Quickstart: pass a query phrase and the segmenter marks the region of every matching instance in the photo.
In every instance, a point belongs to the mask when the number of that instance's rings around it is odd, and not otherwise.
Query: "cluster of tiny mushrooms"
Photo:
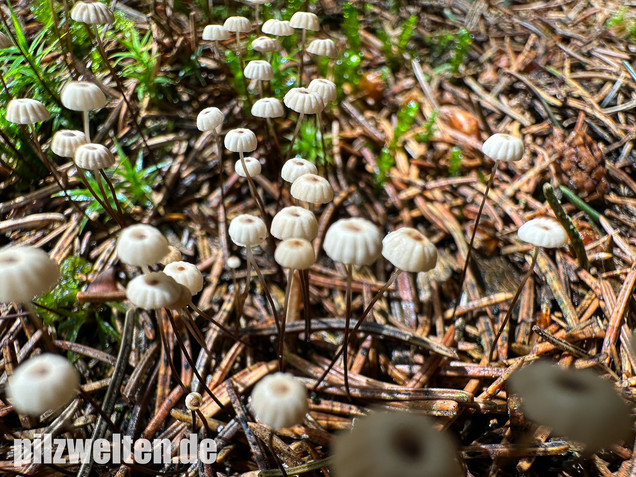
[[[262,379],[253,390],[250,405],[255,417],[272,429],[268,443],[281,471],[285,473],[271,445],[274,430],[301,424],[308,410],[305,382],[284,371],[285,325],[292,281],[300,279],[305,308],[305,340],[310,341],[309,270],[316,261],[318,224],[314,211],[335,197],[329,181],[318,174],[317,166],[301,157],[289,158],[304,116],[317,115],[337,96],[336,86],[329,79],[315,79],[302,88],[305,52],[335,59],[338,47],[331,39],[317,39],[305,46],[307,32],[320,31],[317,15],[307,12],[296,12],[289,21],[270,19],[259,25],[259,6],[265,0],[248,0],[255,8],[256,28],[266,34],[252,41],[253,50],[271,55],[283,48],[278,38],[300,32],[299,86],[290,89],[281,100],[263,96],[263,82],[274,78],[271,63],[265,60],[250,61],[244,68],[244,77],[256,82],[258,98],[251,107],[252,114],[269,122],[284,115],[284,105],[299,116],[280,178],[290,184],[290,193],[298,205],[282,208],[270,219],[253,180],[261,171],[261,161],[244,155],[257,149],[257,136],[249,129],[239,128],[225,132],[224,148],[239,154],[233,170],[246,180],[260,215],[242,214],[230,220],[228,232],[233,244],[244,249],[247,262],[247,277],[237,300],[238,314],[248,294],[253,270],[266,294],[277,329],[280,371]],[[105,170],[115,165],[116,159],[108,147],[91,142],[89,113],[106,105],[106,96],[96,84],[88,81],[69,81],[60,92],[63,106],[83,114],[84,131],[64,130],[56,131],[48,148],[58,156],[73,160],[80,178],[120,228],[116,249],[120,262],[142,272],[127,284],[127,298],[131,306],[158,313],[157,320],[168,319],[174,328],[176,312],[203,349],[207,349],[205,339],[195,323],[195,314],[202,316],[235,340],[243,341],[238,332],[215,321],[195,305],[192,297],[202,290],[205,279],[196,265],[182,261],[180,254],[155,227],[143,224],[129,225]],[[327,229],[322,248],[331,261],[343,264],[346,271],[345,327],[342,345],[314,387],[315,392],[341,356],[346,394],[351,399],[348,378],[348,344],[377,301],[403,272],[420,273],[434,269],[438,250],[421,231],[406,226],[382,236],[378,227],[364,218],[339,219]],[[509,391],[522,396],[524,413],[532,420],[593,450],[606,447],[630,435],[629,409],[612,385],[589,370],[563,369],[543,361],[525,366],[510,378]],[[42,249],[26,246],[12,246],[0,251],[0,302],[21,304],[27,317],[41,332],[46,352],[23,362],[10,378],[5,391],[16,412],[36,418],[47,411],[58,411],[81,392],[79,373],[60,353],[32,303],[32,299],[52,289],[59,279],[59,267]],[[432,476],[462,475],[453,438],[435,429],[429,418],[405,413],[375,413],[358,420],[352,431],[338,435],[332,447],[332,468],[337,477]],[[530,220],[519,228],[517,238],[534,246],[530,267],[520,284],[488,354],[489,363],[526,281],[532,274],[541,249],[562,247],[568,237],[559,223],[549,216]],[[395,269],[351,328],[352,268],[371,265],[382,255]],[[483,142],[482,153],[495,161],[473,230],[460,280],[460,295],[470,259],[475,233],[488,193],[500,163],[520,160],[525,152],[522,139],[498,132]],[[30,129],[30,137],[45,164],[62,189],[60,176],[43,151],[34,124],[50,118],[44,104],[29,98],[11,99],[6,109],[6,120]],[[278,312],[252,251],[274,237],[279,240],[273,259],[288,272],[284,308]],[[213,43],[217,58],[221,42],[233,38],[242,65],[241,35],[250,32],[254,23],[244,17],[232,16],[222,25],[207,25],[202,39]],[[97,26],[114,22],[114,15],[105,5],[93,0],[77,1],[70,13],[73,20],[93,26],[100,52],[108,63]],[[200,131],[211,133],[217,141],[221,182],[224,169],[220,141],[224,113],[214,106],[200,112],[195,122]],[[186,408],[205,425],[206,420],[201,410],[206,398],[195,392],[189,393],[182,382]],[[180,380],[161,326],[157,327],[176,380]],[[200,381],[204,382],[181,339],[175,334],[183,354]],[[102,198],[91,189],[84,171],[90,171],[99,187]],[[223,405],[207,386],[202,386],[208,397],[222,409]],[[233,269],[240,267],[240,259],[226,256],[226,264]],[[12,42],[2,34],[0,46],[6,49]],[[103,183],[109,187],[115,207],[110,205]],[[453,317],[461,300],[457,297]],[[111,68],[116,83],[122,84]]]

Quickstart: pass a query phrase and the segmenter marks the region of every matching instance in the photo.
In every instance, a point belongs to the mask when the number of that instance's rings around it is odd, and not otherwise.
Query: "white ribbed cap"
[[[217,128],[223,123],[224,119],[224,115],[221,110],[215,107],[209,107],[202,110],[197,116],[197,128],[201,131],[213,131],[217,132]]]
[[[498,133],[489,137],[482,145],[482,153],[495,160],[504,161],[518,161],[523,157],[524,151],[524,146],[522,140],[507,134]]]
[[[348,219],[340,219],[330,226],[326,233],[323,244],[323,248],[327,254],[332,260],[346,264],[361,265],[368,265],[374,262],[380,254],[382,244],[380,234],[378,228],[372,223],[364,219],[358,218],[350,218]]]
[[[305,270],[311,267],[316,261],[314,250],[310,242],[301,238],[289,238],[279,243],[275,252],[275,260],[281,267],[290,268],[297,270]]]
[[[277,37],[284,36],[289,36],[293,34],[294,30],[290,25],[289,21],[283,21],[275,19],[269,19],[262,25],[261,29],[263,33],[269,34]]]
[[[170,263],[164,267],[164,273],[174,279],[178,283],[187,287],[192,295],[199,293],[203,287],[203,276],[199,269],[193,264],[182,261],[176,261]]]
[[[281,175],[282,179],[290,183],[292,183],[301,176],[305,174],[317,174],[317,169],[315,165],[309,161],[300,157],[296,157],[286,161],[281,170]]]
[[[212,24],[214,25],[207,25],[204,29],[202,35],[202,39],[206,41],[221,41],[229,39],[231,36],[229,31],[225,29],[222,25]]]
[[[54,135],[51,142],[51,149],[57,156],[64,157],[73,158],[78,147],[87,143],[84,132],[76,130],[59,130]]]
[[[263,118],[275,118],[282,117],[284,113],[284,109],[282,104],[280,100],[276,98],[269,98],[263,98],[256,101],[251,108],[251,112],[253,116]]]
[[[309,12],[295,12],[292,16],[289,22],[291,27],[297,29],[307,30],[314,31],[318,31],[320,27],[319,21],[317,15]]]
[[[280,240],[285,240],[291,238],[301,238],[310,241],[314,239],[318,233],[318,222],[313,212],[298,206],[290,206],[282,209],[276,214],[272,220],[270,232],[276,238]]]
[[[181,297],[181,287],[174,279],[163,272],[151,272],[136,277],[128,283],[126,294],[129,301],[135,306],[147,310],[165,308],[169,308]]]
[[[242,214],[233,219],[230,223],[228,230],[232,242],[239,246],[246,247],[254,247],[260,245],[267,237],[267,227],[261,218],[247,214]]]
[[[93,83],[85,81],[69,81],[63,88],[61,92],[61,103],[68,109],[76,111],[88,111],[101,109],[106,103],[106,97],[99,87]]]
[[[312,80],[309,84],[307,88],[310,91],[318,95],[322,98],[325,103],[337,100],[337,89],[335,83],[326,79],[318,78]]]
[[[337,55],[337,48],[335,43],[330,39],[314,39],[307,47],[307,52],[319,56],[323,56],[334,59]]]
[[[158,263],[170,252],[167,239],[161,233],[157,228],[144,224],[136,224],[123,229],[120,233],[118,240],[116,249],[118,257],[123,263],[134,266],[146,266]]]
[[[226,30],[232,33],[242,33],[250,31],[251,27],[251,23],[247,18],[240,16],[231,16],[226,19],[223,26]]]
[[[252,43],[252,48],[256,51],[263,53],[278,51],[282,50],[282,46],[279,40],[265,36],[262,36],[255,39]]]
[[[101,144],[90,143],[88,144],[83,144],[77,148],[74,157],[74,161],[77,166],[83,169],[91,170],[108,168],[113,166],[116,162],[115,157],[109,149]]]
[[[19,98],[17,99],[12,99],[8,104],[6,108],[6,120],[16,124],[24,124],[28,125],[47,120],[51,115],[40,101],[27,98]]]
[[[314,204],[324,204],[330,202],[334,198],[333,190],[328,180],[315,174],[304,174],[296,179],[292,184],[290,190],[291,196],[298,200]]]
[[[291,374],[278,372],[264,377],[255,386],[251,396],[251,405],[255,418],[274,429],[289,427],[302,423],[308,410],[308,406],[305,385]]]
[[[557,221],[551,218],[545,217],[529,220],[519,228],[517,234],[522,241],[529,243],[534,246],[549,248],[558,248],[564,245],[567,241],[567,233]]]
[[[283,101],[287,107],[300,114],[316,114],[321,112],[324,108],[324,103],[321,97],[305,88],[291,88],[285,95]]]
[[[250,177],[255,177],[261,173],[262,167],[259,160],[253,157],[244,157],[245,164],[247,171]],[[234,168],[236,173],[241,177],[247,177],[241,160],[240,159],[235,162]]]
[[[233,152],[253,152],[257,147],[257,139],[255,134],[251,130],[243,128],[238,128],[228,131],[224,139],[224,144],[227,149]]]
[[[407,227],[403,227],[386,235],[382,242],[382,255],[397,268],[409,272],[425,272],[434,268],[437,261],[437,249],[422,233],[413,228]]]
[[[47,253],[40,249],[29,246],[14,246],[0,251],[0,303],[10,303],[15,302],[22,303],[29,302],[35,297],[51,290],[59,280],[59,269],[55,261],[51,259]]]
[[[268,81],[272,79],[274,74],[272,66],[266,61],[262,60],[255,60],[248,62],[245,68],[244,73],[245,78],[258,80],[263,81]]]
[[[77,1],[71,10],[71,18],[75,21],[87,24],[112,24],[115,20],[113,12],[104,4],[93,0],[88,1]]]

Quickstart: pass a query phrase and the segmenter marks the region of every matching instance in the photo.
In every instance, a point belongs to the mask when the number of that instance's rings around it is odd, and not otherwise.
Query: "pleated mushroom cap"
[[[99,87],[90,82],[82,81],[69,81],[63,88],[61,92],[61,101],[64,107],[71,110],[78,111],[88,111],[101,109],[106,103],[106,97]]]
[[[326,233],[323,244],[323,248],[329,257],[334,261],[346,264],[359,265],[369,265],[377,259],[380,253],[382,245],[381,237],[378,229],[374,224],[364,219],[358,218],[350,218],[348,219],[340,219],[330,226]]]
[[[51,259],[47,253],[40,249],[28,246],[8,247],[0,252],[0,303],[21,303],[30,302],[33,298],[51,290],[59,280],[59,266]]]
[[[289,238],[279,243],[275,252],[275,260],[281,267],[299,270],[304,270],[310,268],[316,261],[314,250],[310,242],[301,238]]]
[[[311,242],[318,235],[318,223],[314,213],[302,207],[294,206],[290,206],[282,209],[272,218],[270,233],[279,240],[284,240],[294,238],[300,238]]]
[[[4,33],[0,32],[0,49],[3,49],[11,47],[13,45],[9,37],[7,37]]]
[[[352,430],[337,435],[332,444],[332,462],[331,467],[332,475],[342,477],[459,477],[463,475],[454,442],[447,432],[440,432],[434,428],[434,421],[427,417],[412,413],[402,412],[379,412],[356,419]]]
[[[316,14],[308,12],[295,12],[289,21],[290,26],[295,29],[307,30],[314,31],[318,31],[320,28],[319,20]]]
[[[300,157],[296,157],[286,161],[281,170],[281,178],[287,182],[292,183],[301,176],[305,174],[317,174],[317,167],[309,161]]]
[[[315,174],[304,174],[296,179],[292,184],[290,190],[291,196],[298,200],[314,204],[324,204],[332,201],[334,196],[332,188],[328,180]]]
[[[17,412],[35,417],[39,416],[45,412],[58,410],[69,403],[75,396],[78,390],[80,382],[79,374],[65,357],[49,353],[44,354],[31,358],[19,365],[9,380],[7,386],[7,396]]]
[[[126,291],[128,300],[136,307],[148,310],[164,308],[169,308],[181,297],[181,290],[180,286],[174,279],[163,272],[151,272],[136,277],[129,282]]]
[[[251,130],[243,128],[238,128],[228,131],[224,139],[224,144],[227,149],[233,152],[253,152],[257,147],[257,139],[255,134]]]
[[[149,266],[160,262],[170,251],[167,240],[157,228],[144,224],[136,224],[123,229],[120,233],[117,244],[116,251],[119,258],[123,263],[133,266]]]
[[[267,237],[267,227],[261,218],[247,214],[243,214],[234,218],[230,223],[228,230],[228,232],[233,243],[239,246],[246,247],[254,247],[260,245]]]
[[[87,143],[84,132],[76,130],[59,130],[54,135],[51,142],[51,150],[57,155],[61,157],[73,158],[78,147]]]
[[[260,174],[262,169],[261,165],[259,160],[253,157],[244,157],[245,164],[247,169],[247,173],[248,173],[250,177],[254,177]],[[234,168],[236,173],[241,177],[248,177],[243,167],[242,161],[240,159],[235,162]]]
[[[307,47],[307,52],[318,56],[322,56],[334,59],[337,55],[337,48],[335,42],[330,39],[314,39]]]
[[[199,410],[203,402],[203,398],[201,394],[197,392],[191,392],[186,396],[185,401],[185,405],[188,410],[193,411]]]
[[[71,10],[71,18],[76,21],[87,24],[112,24],[115,20],[113,12],[104,4],[94,0],[86,0],[84,1],[77,1]]]
[[[252,43],[252,48],[256,51],[264,53],[279,51],[283,48],[279,40],[265,36],[262,36],[255,39]]]
[[[272,35],[277,37],[284,36],[289,36],[293,34],[294,30],[290,25],[289,21],[285,21],[274,19],[269,19],[262,25],[261,29],[263,33]]]
[[[74,160],[77,166],[83,169],[93,170],[98,169],[103,169],[111,167],[116,163],[116,159],[109,149],[101,144],[90,143],[82,145],[77,148],[74,156]]]
[[[215,107],[209,107],[202,110],[197,116],[197,128],[201,131],[215,131],[216,133],[218,127],[223,123],[224,119],[224,115],[221,110]]]
[[[202,39],[206,41],[220,41],[227,40],[231,38],[230,32],[221,25],[212,24],[205,27],[202,34]]]
[[[522,225],[518,230],[517,235],[523,241],[535,246],[547,248],[558,248],[564,245],[567,241],[567,233],[563,228],[556,220],[546,217],[539,217],[531,220]]]
[[[244,72],[244,76],[249,79],[254,79],[262,81],[268,81],[273,79],[273,69],[270,63],[266,61],[262,60],[254,60],[247,63]]]
[[[283,99],[284,104],[290,109],[300,114],[316,114],[321,112],[324,108],[324,103],[321,97],[305,88],[291,88],[285,95]]]
[[[322,98],[324,103],[337,100],[337,89],[335,84],[331,81],[326,79],[319,78],[311,81],[306,89],[316,94]]]
[[[16,124],[23,124],[28,125],[47,120],[51,115],[40,101],[27,98],[20,98],[18,99],[12,99],[8,104],[6,108],[6,120]]]
[[[235,33],[244,33],[250,31],[251,27],[251,23],[247,18],[240,16],[231,16],[226,19],[223,26],[228,32]]]
[[[168,264],[164,268],[164,273],[171,277],[178,283],[187,287],[193,296],[198,293],[203,289],[203,277],[201,272],[194,264],[182,261],[177,261]]]
[[[290,374],[278,372],[264,377],[255,386],[251,396],[251,405],[256,419],[274,429],[289,427],[302,423],[308,410],[307,396],[305,385]]]
[[[275,98],[263,98],[256,101],[251,108],[251,112],[253,116],[263,118],[275,118],[282,117],[284,113],[284,109],[282,104],[279,99]]]
[[[511,135],[500,133],[496,133],[488,138],[482,145],[482,153],[495,160],[504,161],[518,161],[523,157],[524,151],[524,146],[521,140]]]
[[[409,272],[426,272],[433,269],[436,265],[437,259],[437,249],[423,234],[414,228],[404,227],[390,233],[386,235],[382,241],[382,255],[398,269]]]
[[[618,394],[614,385],[601,377],[591,369],[565,369],[546,361],[537,361],[513,373],[508,382],[509,389],[522,398],[522,409],[527,418],[538,424],[551,428],[556,434],[586,445],[586,451],[592,452],[599,449],[606,448],[630,436],[633,422],[629,407]]]

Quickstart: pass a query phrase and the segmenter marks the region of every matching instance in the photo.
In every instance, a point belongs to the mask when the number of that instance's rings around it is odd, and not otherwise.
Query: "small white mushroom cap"
[[[308,86],[307,89],[321,97],[325,103],[337,100],[337,89],[335,83],[326,79],[318,78],[311,81]]]
[[[27,360],[17,367],[14,374],[9,378],[7,389],[7,395],[16,410],[20,413],[35,417],[39,416],[47,411],[54,411],[68,404],[75,396],[80,384],[79,374],[67,359],[62,356],[49,353],[45,353],[36,357]]]
[[[244,157],[245,164],[247,169],[247,173],[248,173],[250,177],[255,177],[261,173],[262,167],[259,160],[253,157]],[[247,177],[241,160],[240,159],[235,162],[234,168],[236,173],[241,177]]]
[[[144,224],[136,224],[123,229],[120,233],[117,244],[116,251],[119,258],[123,263],[133,266],[149,266],[160,262],[170,251],[167,240],[157,228]]]
[[[332,443],[332,474],[341,477],[458,477],[463,475],[454,443],[448,433],[439,431],[434,428],[434,422],[428,417],[406,412],[379,412],[356,419],[352,430],[338,435]]]
[[[286,161],[281,170],[281,178],[287,182],[292,183],[301,176],[305,174],[317,174],[317,167],[309,161],[300,157],[296,157]]]
[[[54,135],[51,142],[51,150],[57,155],[61,157],[73,158],[78,147],[87,143],[84,132],[76,130],[59,130]]]
[[[49,112],[40,101],[27,98],[19,98],[17,99],[12,99],[8,104],[6,108],[6,120],[16,124],[23,124],[28,125],[47,120],[50,116]]]
[[[115,20],[113,12],[104,4],[93,0],[87,1],[77,1],[71,10],[71,18],[75,21],[87,24],[112,24]]]
[[[289,21],[285,21],[274,19],[268,19],[261,27],[262,32],[268,34],[278,37],[283,36],[289,36],[293,34],[294,30],[290,25]]]
[[[63,88],[61,92],[61,103],[68,109],[76,111],[88,111],[101,109],[106,103],[106,97],[100,88],[93,83],[84,81],[69,81]]]
[[[191,392],[186,396],[185,401],[185,405],[188,410],[193,411],[199,410],[203,402],[203,398],[201,394],[197,392]]]
[[[253,116],[263,118],[275,118],[282,117],[284,113],[284,109],[282,104],[280,100],[276,98],[267,97],[269,98],[263,98],[256,101],[251,108],[251,112]]]
[[[292,238],[301,238],[311,242],[318,234],[318,223],[314,213],[302,207],[294,206],[290,206],[282,209],[272,219],[270,232],[276,238],[280,240],[284,240]]]
[[[522,398],[522,409],[527,417],[538,424],[547,426],[559,435],[586,445],[588,451],[592,451],[608,447],[628,437],[631,433],[633,420],[628,406],[619,395],[611,382],[603,379],[590,369],[565,369],[546,361],[537,361],[513,373],[508,382],[510,390]]]
[[[231,269],[236,269],[240,267],[241,263],[241,261],[239,257],[235,256],[229,256],[226,262],[227,266]]]
[[[299,270],[304,270],[309,268],[315,263],[316,259],[314,250],[310,242],[301,238],[289,238],[279,243],[275,252],[275,260],[281,267]]]
[[[284,104],[290,109],[300,114],[316,114],[321,112],[324,108],[324,100],[318,95],[310,91],[306,88],[291,88],[285,95],[283,99]]]
[[[261,218],[247,214],[243,214],[234,218],[230,223],[228,230],[229,235],[231,239],[236,245],[244,247],[254,247],[260,245],[267,237],[267,227]]]
[[[320,28],[319,20],[316,14],[308,12],[297,12],[292,15],[289,21],[289,23],[292,28],[306,30],[314,31],[318,31]]]
[[[298,200],[314,204],[324,204],[333,200],[334,195],[333,190],[328,180],[315,174],[304,174],[296,179],[292,184],[290,191],[292,197]]]
[[[10,48],[13,44],[10,39],[10,38],[5,35],[4,33],[0,32],[0,49]]]
[[[251,405],[256,419],[274,429],[289,427],[302,423],[308,410],[307,396],[305,385],[291,374],[278,372],[264,377],[255,386],[251,396]]]
[[[168,264],[164,268],[164,273],[171,277],[178,283],[187,287],[193,296],[198,293],[203,289],[203,277],[201,271],[193,264],[182,261],[177,261]]]
[[[252,48],[256,51],[263,53],[279,51],[283,48],[279,40],[265,36],[262,36],[255,39],[252,43]]]
[[[335,43],[330,39],[314,39],[307,47],[307,52],[319,56],[324,56],[332,59],[337,56],[337,48]]]
[[[246,17],[238,16],[231,16],[226,19],[223,26],[226,30],[232,33],[242,33],[250,31],[251,27],[251,23]]]
[[[8,247],[0,252],[0,303],[8,303],[15,302],[22,303],[29,302],[35,297],[51,290],[59,280],[59,267],[43,250],[28,246]]]
[[[224,139],[224,144],[227,149],[233,152],[253,152],[257,147],[257,139],[255,134],[251,130],[243,128],[238,128],[228,131]]]
[[[83,144],[77,148],[74,157],[74,161],[79,168],[91,170],[110,168],[116,163],[116,159],[110,150],[105,146],[100,144],[90,143],[88,144]]]
[[[368,265],[374,262],[380,254],[382,243],[380,234],[378,228],[372,223],[364,219],[358,218],[350,218],[348,219],[341,219],[332,224],[326,232],[323,244],[323,248],[329,257],[334,261],[346,264],[359,265]]]
[[[272,65],[266,61],[262,60],[254,60],[249,62],[245,67],[244,74],[245,78],[258,80],[263,81],[268,81],[272,79],[274,75]]]
[[[500,133],[496,133],[488,138],[482,145],[482,153],[495,160],[502,161],[518,161],[523,157],[524,151],[524,146],[521,140],[511,135]]]
[[[547,248],[558,248],[564,245],[567,241],[567,233],[563,228],[556,220],[546,217],[539,217],[531,220],[522,225],[518,230],[517,235],[523,241],[535,246]]]
[[[221,110],[215,107],[209,107],[202,110],[197,116],[197,128],[201,131],[213,131],[217,132],[217,128],[223,123],[224,119],[224,115]]]
[[[180,286],[174,279],[163,272],[150,272],[136,277],[129,282],[126,291],[127,299],[135,306],[147,310],[165,308],[169,308],[181,297],[181,290]]]
[[[403,227],[386,235],[382,241],[382,255],[397,268],[409,272],[425,272],[434,268],[437,261],[437,249],[422,233],[413,228],[407,227]]]
[[[203,31],[202,35],[202,39],[206,41],[221,41],[229,39],[231,37],[230,32],[221,25],[212,24],[206,26]]]

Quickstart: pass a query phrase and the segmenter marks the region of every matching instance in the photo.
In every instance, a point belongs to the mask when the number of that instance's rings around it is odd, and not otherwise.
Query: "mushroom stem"
[[[281,331],[280,318],[277,311],[267,283],[264,278],[259,267],[254,259],[251,247],[247,246],[246,249],[246,254],[248,265],[252,267],[257,275],[262,286],[269,304],[272,310],[272,312],[279,335]]]
[[[76,169],[81,180],[83,184],[89,192],[103,209],[108,212],[108,208],[107,207],[97,193],[92,187],[86,176],[81,168],[76,165]],[[113,220],[117,221],[116,217],[112,216]]]
[[[86,139],[88,143],[91,143],[90,129],[89,120],[89,111],[87,110],[82,112],[83,118],[84,131]]]
[[[191,301],[188,305],[198,314],[207,320],[234,339],[238,341],[247,346],[252,346],[246,342],[234,332],[222,324],[217,321],[199,308]],[[187,315],[191,314],[186,310]]]
[[[221,409],[225,408],[220,401],[208,387],[205,380],[200,374],[194,361],[182,340],[178,332],[174,319],[172,315],[171,310],[165,310],[171,325],[174,331],[177,342],[184,356],[188,362],[193,372],[199,381],[203,386],[204,390],[217,405]]]
[[[276,452],[273,444],[274,430],[270,428],[270,431],[267,445],[270,450],[278,468],[282,475],[282,477],[288,477],[284,466],[276,454]]]
[[[285,162],[290,159],[293,149],[294,144],[299,133],[301,123],[304,117],[304,113],[299,113],[299,115],[295,130],[290,143],[286,157]]]
[[[122,223],[120,216],[114,210],[111,205],[109,201],[104,187],[100,178],[100,169],[93,169],[92,173],[102,195],[103,203],[106,207],[107,212],[118,224],[122,228],[126,225]]]
[[[320,112],[316,114],[317,128],[320,135],[323,155],[323,165],[326,169],[328,162],[327,154],[327,149],[325,143],[325,141],[324,136],[321,119],[320,121],[321,112]]]
[[[352,264],[347,264],[346,267],[347,272],[346,283],[346,295],[345,318],[345,325],[343,347],[344,354],[343,355],[343,360],[345,391],[349,401],[351,398],[348,380],[348,352],[349,330],[351,314],[352,290]]]
[[[294,269],[289,267],[287,278],[286,290],[285,294],[284,303],[284,307],[282,315],[281,325],[280,330],[278,347],[279,363],[279,371],[283,372],[284,366],[284,362],[283,358],[284,352],[284,338],[286,322],[287,315],[290,295],[294,273]]]
[[[304,65],[304,57],[306,37],[306,30],[302,28],[301,41],[301,47],[300,56],[298,81],[299,83],[299,87],[302,87],[302,81]]]
[[[303,308],[305,324],[305,342],[308,343],[310,342],[311,330],[311,317],[309,289],[309,270],[302,270],[299,274],[301,282],[302,295],[303,299]]]
[[[488,357],[488,362],[491,362],[499,339],[501,336],[512,314],[512,312],[519,298],[525,284],[532,274],[534,270],[540,250],[540,247],[536,246],[534,248],[534,253],[531,262],[530,267],[524,276],[515,294],[503,320],[499,328],[491,346]]]
[[[482,212],[491,187],[493,183],[500,161],[496,160],[494,165],[481,202],[471,236],[465,261],[459,283],[459,289],[457,298],[453,310],[451,318],[451,322],[454,321],[459,304],[461,300],[463,286],[466,276],[472,253],[474,241]]]
[[[42,336],[42,340],[45,346],[49,351],[57,354],[59,352],[58,348],[50,334],[47,328],[38,314],[32,302],[24,302],[22,305],[27,312],[30,319],[33,323],[37,329],[41,330]]]
[[[236,40],[237,54],[239,59],[239,63],[240,67],[242,80],[244,87],[247,101],[251,109],[252,104],[249,93],[248,84],[244,74],[245,67],[243,57],[242,50],[240,46],[240,34],[237,30],[236,35]]]
[[[259,18],[260,8],[260,4],[256,3],[254,5],[255,11],[255,15],[256,29],[257,37],[260,33]]]
[[[225,223],[225,229],[227,232],[227,212],[225,202],[225,187],[223,173],[224,173],[223,160],[223,150],[220,136],[216,131],[213,131],[214,139],[216,144],[217,152],[217,157],[219,168],[219,181],[221,196],[221,207],[223,211],[223,219]]]
[[[367,306],[351,331],[349,335],[355,335],[367,316],[377,302],[392,285],[395,282],[402,270],[398,268],[396,268],[385,284],[380,289]],[[317,381],[312,390],[316,391],[319,386],[328,374],[342,354],[347,343],[345,340],[328,366]]]
[[[205,342],[205,338],[201,332],[198,328],[194,323],[194,318],[187,308],[183,308],[177,312],[183,316],[185,314],[186,318],[182,320],[186,327],[190,332],[198,343],[206,353],[210,356],[211,352],[208,348]]]
[[[102,177],[106,183],[112,195],[117,208],[117,210],[122,219],[125,217],[123,210],[117,196],[115,188],[112,182],[106,173],[102,168],[100,171]]]
[[[250,192],[256,203],[258,207],[262,217],[264,221],[267,221],[267,217],[264,205],[261,198],[258,193],[256,187],[250,174],[247,168],[244,158],[244,152],[239,152],[240,159],[242,167],[249,185]]]

